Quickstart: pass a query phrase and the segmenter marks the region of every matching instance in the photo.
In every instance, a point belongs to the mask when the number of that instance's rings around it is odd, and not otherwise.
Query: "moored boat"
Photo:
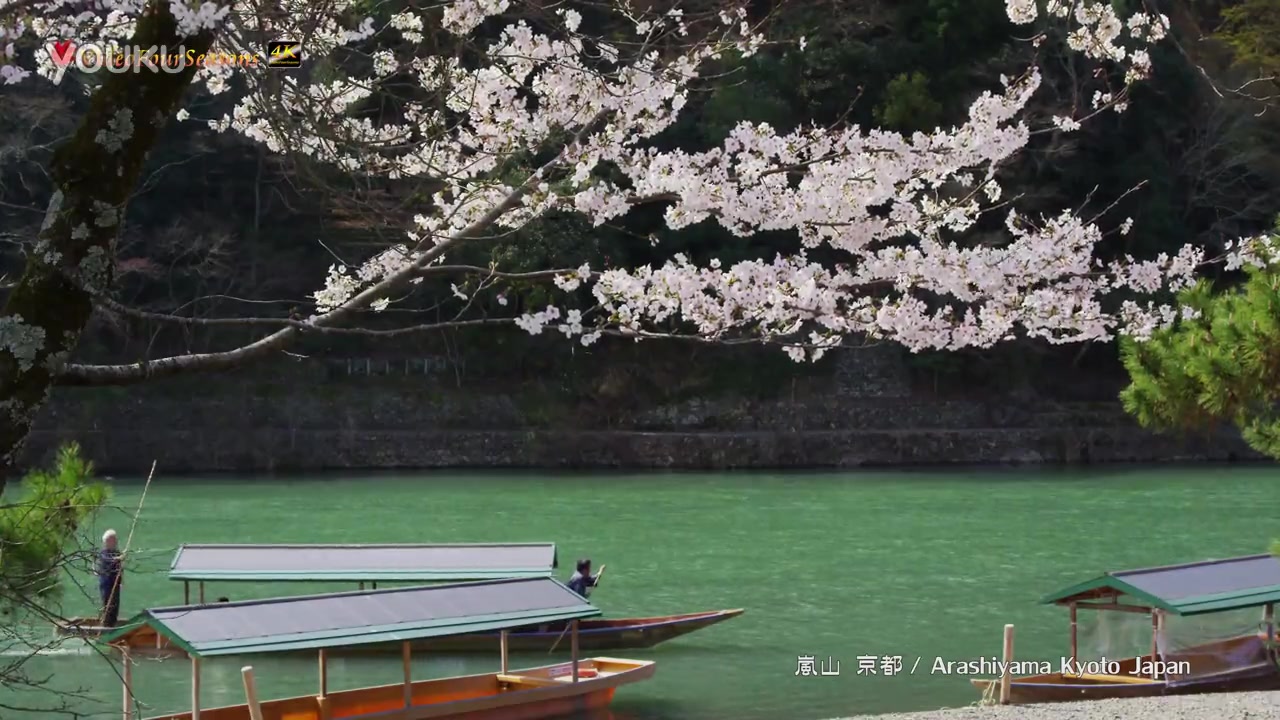
[[[205,604],[207,583],[339,582],[377,589],[379,583],[456,582],[511,578],[553,577],[559,561],[555,543],[359,544],[232,544],[185,543],[176,550],[167,578],[183,585],[183,604]],[[94,639],[114,629],[102,626],[100,617],[72,617],[55,622],[56,634]]]
[[[553,578],[487,581],[152,609],[144,612],[103,639],[122,654],[125,695],[124,720],[133,719],[131,636],[145,632],[156,633],[191,657],[192,710],[153,716],[149,720],[250,720],[258,710],[257,717],[309,720],[368,717],[414,720],[464,718],[468,720],[531,720],[607,707],[618,687],[653,677],[654,662],[603,657],[579,658],[577,623],[601,612]],[[514,671],[509,670],[507,643],[500,643],[501,670],[492,673],[413,682],[409,642],[480,630],[501,632],[530,624],[569,621],[570,662]],[[200,686],[202,662],[211,657],[301,652],[316,652],[319,665],[319,694],[258,702],[247,681],[245,704],[202,708]],[[334,692],[328,690],[327,658],[330,652],[347,647],[400,641],[403,660],[403,682]]]
[[[206,582],[350,582],[376,589],[379,583],[457,581],[517,577],[551,577],[559,563],[554,543],[475,544],[330,545],[302,544],[185,544],[179,548],[171,564],[169,579],[184,583],[184,604],[191,604],[192,583],[196,584],[198,604],[205,604]],[[582,649],[597,651],[648,648],[741,615],[744,609],[725,609],[672,615],[582,620],[579,631]],[[508,634],[509,649],[518,652],[546,652],[565,649],[566,622],[516,629]],[[414,651],[491,652],[499,646],[499,632],[482,632],[439,638],[414,644]],[[94,640],[112,629],[99,626],[97,618],[72,618],[56,624],[57,633]],[[126,640],[139,650],[151,653],[171,649],[164,637],[136,635]],[[341,654],[399,653],[398,644],[342,648]]]
[[[1046,672],[1009,678],[1002,701],[1017,704],[1204,693],[1280,689],[1274,606],[1280,599],[1280,561],[1268,554],[1108,573],[1046,597],[1042,602],[1067,607],[1070,613],[1070,654],[1057,663],[1044,663]],[[1119,660],[1082,660],[1079,653],[1078,614],[1080,610],[1119,614],[1149,622],[1150,653]],[[1003,678],[970,680],[986,697],[999,696]],[[1207,637],[1215,634],[1209,620],[1217,620],[1217,637]],[[1239,632],[1252,625],[1256,632]]]

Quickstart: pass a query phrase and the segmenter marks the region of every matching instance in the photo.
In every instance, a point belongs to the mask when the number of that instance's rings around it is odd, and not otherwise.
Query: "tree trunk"
[[[91,293],[104,291],[112,282],[119,225],[149,153],[193,77],[196,69],[188,66],[176,74],[142,68],[137,72],[107,73],[75,135],[55,151],[50,172],[55,188],[37,241],[22,276],[0,312],[0,464],[0,493],[13,470],[35,419],[47,399],[57,373],[67,361],[92,313]],[[215,33],[206,31],[194,37],[182,37],[166,0],[151,0],[138,22],[131,42],[143,48],[165,46],[171,54],[179,45],[198,54],[208,51]]]

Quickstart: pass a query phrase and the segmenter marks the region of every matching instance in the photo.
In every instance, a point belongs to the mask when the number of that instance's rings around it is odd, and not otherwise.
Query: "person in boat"
[[[98,555],[97,571],[102,610],[102,624],[106,627],[115,627],[118,622],[121,592],[123,555],[117,549],[118,541],[116,530],[108,529],[104,534],[102,540],[103,546]]]
[[[602,564],[600,571],[591,575],[591,561],[588,557],[577,561],[576,570],[567,583],[568,588],[585,598],[589,597],[592,588],[596,586],[600,575],[605,570]]]

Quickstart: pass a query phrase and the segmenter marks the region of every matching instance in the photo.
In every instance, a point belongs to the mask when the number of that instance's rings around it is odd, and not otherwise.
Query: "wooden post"
[[[412,686],[411,663],[411,646],[410,642],[406,641],[402,643],[402,657],[404,684],[403,688],[405,708],[412,707]]]
[[[1078,660],[1078,609],[1075,602],[1069,603],[1070,621],[1070,657],[1073,664]]]
[[[246,698],[246,702],[251,720],[264,720],[256,689],[256,685],[252,666],[246,666],[242,668],[242,675]]]
[[[133,720],[133,710],[132,675],[130,654],[127,646],[121,646],[122,668],[123,691],[122,704],[122,714],[123,720]]]
[[[318,653],[319,690],[319,695],[323,697],[327,696],[327,653],[325,649],[321,648]]]
[[[191,720],[200,720],[200,658],[193,656],[191,659],[191,695],[192,707]]]
[[[1160,674],[1156,670],[1156,661],[1160,659],[1160,611],[1156,610],[1151,610],[1151,679],[1156,680],[1160,679]]]
[[[571,621],[571,645],[572,667],[572,681],[576,684],[579,680],[579,620],[575,619]]]
[[[501,673],[506,674],[508,671],[508,663],[509,651],[508,630],[502,630],[500,634]]]
[[[1000,704],[1009,704],[1011,692],[1011,664],[1013,660],[1014,644],[1014,624],[1006,624],[1004,628],[1002,665],[1003,669],[1000,682]]]

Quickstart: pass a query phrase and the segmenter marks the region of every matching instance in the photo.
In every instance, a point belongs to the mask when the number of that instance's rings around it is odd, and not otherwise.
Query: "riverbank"
[[[841,720],[1159,720],[1259,720],[1280,716],[1280,692],[1248,692],[1177,696],[1031,705],[1020,705],[954,708],[923,712],[852,716]]]
[[[58,388],[36,422],[24,461],[45,462],[62,442],[77,440],[104,473],[145,473],[154,459],[167,472],[303,472],[338,470],[477,468],[687,470],[773,469],[835,469],[948,465],[1139,463],[1258,460],[1236,435],[1186,436],[1159,435],[1140,429],[1097,379],[1063,377],[1060,387],[1021,394],[973,389],[965,394],[919,387],[897,356],[854,352],[825,368],[772,368],[752,356],[742,364],[764,377],[715,385],[710,377],[687,385],[642,374],[612,383],[589,375],[505,381],[488,375],[444,377],[445,368],[427,363],[300,362],[190,378],[173,378],[125,388]]]

